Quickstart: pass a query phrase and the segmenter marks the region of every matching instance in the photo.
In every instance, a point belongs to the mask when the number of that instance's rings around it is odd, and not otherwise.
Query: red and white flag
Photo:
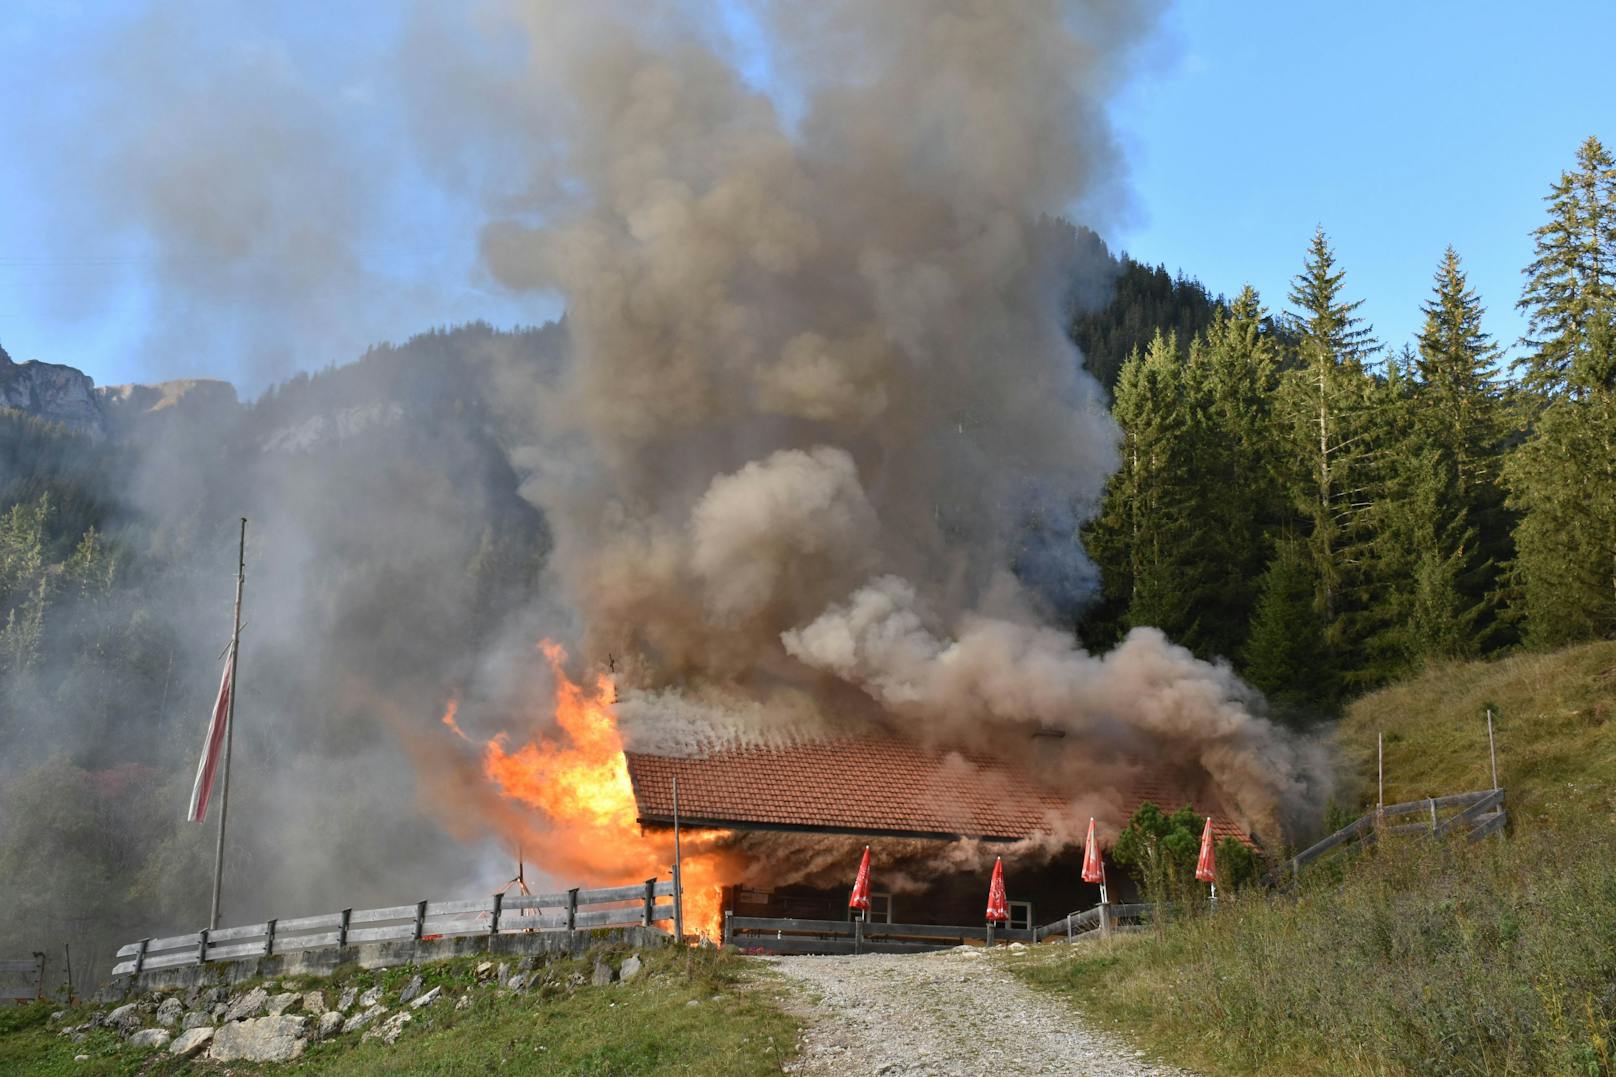
[[[232,677],[235,654],[232,648],[225,665],[218,694],[210,720],[203,752],[198,765],[188,811],[188,821],[199,822],[204,819],[210,796],[221,762],[229,717]]]
[[[1212,819],[1207,817],[1201,841],[1199,856],[1195,873],[1195,878],[1199,881],[1215,884],[1217,876],[1213,840]]]
[[[1091,817],[1088,828],[1084,856],[1082,864],[1081,878],[1084,883],[1095,884],[1104,882],[1104,869],[1102,857],[1096,840],[1095,820]]]
[[[871,859],[869,846],[865,846],[860,865],[857,871],[854,885],[849,900],[849,908],[866,911],[870,908],[869,892]]]
[[[1006,923],[1009,919],[1008,903],[1003,874],[1002,858],[996,858],[991,880],[985,919],[991,922]]]

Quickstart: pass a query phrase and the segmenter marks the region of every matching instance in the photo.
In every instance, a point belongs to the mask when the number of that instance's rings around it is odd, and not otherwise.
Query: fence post
[[[1110,916],[1109,903],[1101,903],[1099,907],[1099,926],[1102,939],[1109,939],[1111,926],[1110,921]]]
[[[199,965],[205,963],[207,953],[209,933],[208,929],[202,929],[199,934],[199,942],[197,956],[196,960]]]
[[[137,977],[142,973],[144,962],[150,941],[150,937],[139,940],[138,948],[135,957],[135,962],[133,975]]]
[[[864,920],[861,914],[854,922],[854,930],[853,934],[854,948],[855,955],[862,953]]]
[[[654,913],[656,880],[654,878],[646,880],[642,924],[646,929],[652,926]]]
[[[338,932],[338,939],[337,944],[339,948],[347,946],[348,936],[350,926],[352,910],[351,908],[346,908],[341,911]]]
[[[571,932],[576,930],[576,922],[578,906],[579,888],[573,888],[568,891],[568,897],[566,913],[567,921],[567,930]]]
[[[420,941],[424,933],[424,924],[428,902],[424,900],[417,903],[413,932],[413,937],[415,941]]]
[[[32,955],[35,960],[34,980],[35,990],[35,1002],[44,998],[43,990],[45,981],[46,957],[45,952],[35,951]]]
[[[490,926],[490,935],[498,935],[500,931],[504,892],[493,895],[493,902]]]
[[[1069,912],[1066,921],[1066,928],[1067,938],[1069,943],[1073,940],[1074,936],[1073,925],[1073,913]]]
[[[266,922],[266,933],[264,953],[265,957],[271,956],[273,952],[277,920],[272,918]]]
[[[994,922],[990,920],[986,924],[986,946],[990,948],[994,945]]]
[[[731,925],[731,921],[733,914],[733,910],[725,909],[724,914],[722,928],[722,943],[726,945],[730,944],[733,939],[733,930]]]
[[[1431,818],[1432,833],[1435,834],[1437,827],[1437,809],[1435,803],[1435,797],[1428,798]]]

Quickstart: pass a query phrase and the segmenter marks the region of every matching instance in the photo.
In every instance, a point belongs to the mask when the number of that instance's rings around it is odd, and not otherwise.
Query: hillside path
[[[793,956],[764,959],[794,986],[808,1026],[799,1056],[785,1067],[788,1073],[842,1077],[862,1075],[984,1075],[1059,1074],[1128,1077],[1187,1077],[1186,1072],[1153,1061],[1111,1033],[1092,1027],[1066,1002],[1027,987],[1006,970],[1003,963],[1023,958],[1003,951],[987,957],[979,947],[918,955]]]

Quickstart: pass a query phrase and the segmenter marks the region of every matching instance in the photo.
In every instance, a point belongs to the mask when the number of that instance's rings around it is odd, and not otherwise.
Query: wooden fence
[[[1095,906],[1087,910],[1070,913],[1065,917],[1033,929],[1034,941],[1041,941],[1061,935],[1069,939],[1096,930],[1106,931],[1127,921],[1141,921],[1155,914],[1156,907],[1155,903],[1118,903]]]
[[[1286,861],[1284,871],[1294,878],[1306,866],[1332,850],[1355,841],[1371,843],[1384,835],[1428,834],[1440,838],[1452,833],[1465,832],[1472,843],[1502,829],[1507,821],[1507,813],[1503,806],[1506,791],[1502,788],[1441,796],[1385,806],[1358,819]],[[1425,816],[1414,822],[1388,825],[1385,820],[1408,816]],[[1461,809],[1443,819],[1441,813],[1455,808]]]
[[[723,941],[743,948],[781,954],[907,953],[933,951],[973,942],[989,944],[999,941],[1033,942],[1032,930],[970,926],[907,924],[837,920],[738,917],[726,911],[723,928]]]
[[[9,1002],[25,1003],[35,1001],[43,997],[45,954],[36,952],[30,959],[0,959],[0,1003]]]
[[[143,939],[119,948],[113,976],[207,962],[260,957],[325,947],[388,941],[429,940],[448,937],[514,935],[536,932],[650,925],[674,919],[674,904],[656,901],[674,894],[673,882],[650,879],[641,884],[590,890],[576,889],[540,895],[497,894],[485,899],[434,901],[372,909],[346,909],[333,914],[278,920],[157,939]]]

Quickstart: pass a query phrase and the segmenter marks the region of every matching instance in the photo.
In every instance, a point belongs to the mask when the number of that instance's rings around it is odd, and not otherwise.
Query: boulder
[[[366,1009],[346,1019],[342,1031],[346,1033],[356,1031],[365,1027],[387,1012],[385,1008],[379,1005],[373,1005]]]
[[[365,1032],[363,1039],[367,1041],[377,1039],[390,1046],[397,1040],[403,1029],[412,1019],[412,1015],[408,1012],[399,1012],[394,1014]]]
[[[344,1015],[340,1011],[330,1010],[320,1015],[316,1033],[316,1039],[324,1040],[341,1032],[345,1021]]]
[[[272,1016],[280,1016],[301,1002],[302,996],[294,992],[285,992],[269,997],[265,1007],[267,1013]]]
[[[349,986],[343,990],[339,998],[336,1008],[341,1011],[345,1011],[353,1005],[357,996],[357,988],[353,986]]]
[[[161,1048],[167,1045],[171,1038],[170,1033],[164,1029],[158,1028],[148,1028],[133,1033],[129,1038],[128,1042],[130,1046],[144,1048]]]
[[[527,984],[528,978],[525,973],[518,972],[511,976],[506,985],[511,991],[521,991]]]
[[[442,989],[441,985],[434,987],[428,991],[411,1001],[409,1005],[412,1010],[417,1010],[430,1005],[441,995]]]
[[[137,1003],[128,1003],[114,1009],[101,1020],[101,1024],[118,1030],[125,1033],[132,1032],[143,1024]]]
[[[169,1044],[170,1053],[182,1058],[188,1058],[199,1053],[210,1044],[215,1034],[214,1027],[203,1026],[189,1029],[183,1032]]]
[[[181,1031],[189,1031],[210,1025],[212,1019],[211,1014],[205,1011],[197,1010],[187,1013],[181,1020],[180,1025]]]
[[[172,996],[163,1000],[156,1009],[156,1021],[161,1025],[172,1028],[177,1025],[184,1011],[184,1007],[179,997]]]
[[[376,985],[365,991],[359,998],[358,1002],[361,1007],[366,1008],[372,1007],[378,1004],[383,996],[384,991],[381,985]]]
[[[229,991],[223,986],[213,986],[202,991],[200,1001],[209,1005],[228,1002]]]
[[[606,961],[598,959],[595,964],[591,981],[593,986],[608,986],[615,980],[615,974],[611,967]]]
[[[494,967],[491,962],[482,962],[475,968],[475,978],[479,981],[485,980],[489,978],[493,975]]]
[[[619,971],[620,979],[624,982],[628,982],[638,975],[642,970],[643,965],[637,954],[632,955],[623,962]]]
[[[302,1003],[304,1011],[309,1014],[316,1016],[324,1015],[327,1010],[322,991],[318,989],[307,991],[303,996]]]
[[[423,985],[423,978],[419,975],[414,975],[400,993],[399,1000],[400,1004],[408,1003],[421,992]]]
[[[215,1061],[282,1062],[299,1057],[306,1046],[305,1034],[308,1021],[307,1017],[282,1015],[252,1018],[221,1026],[215,1031],[208,1056]]]
[[[269,997],[267,991],[261,987],[256,987],[230,1002],[221,1018],[221,1024],[227,1024],[256,1016],[265,1008]]]
[[[457,1001],[454,1008],[457,1012],[469,1009],[473,1004],[472,996],[468,993],[462,995]]]

